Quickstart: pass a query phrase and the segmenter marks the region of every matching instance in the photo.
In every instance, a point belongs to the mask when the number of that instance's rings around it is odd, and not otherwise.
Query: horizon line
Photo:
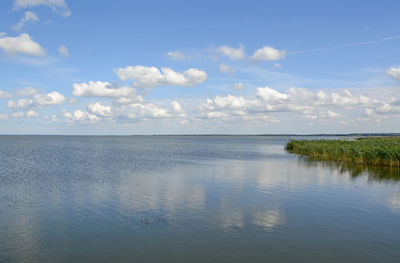
[[[238,134],[210,133],[188,134],[119,134],[121,135],[115,134],[0,134],[0,136],[105,136],[115,137],[120,136],[120,137],[127,136],[400,136],[400,132],[358,132],[354,133],[312,133],[308,134],[276,133],[267,134],[269,133],[262,134],[264,133],[256,134]]]

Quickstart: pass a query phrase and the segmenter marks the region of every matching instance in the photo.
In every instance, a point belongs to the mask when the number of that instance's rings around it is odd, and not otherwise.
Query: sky
[[[115,135],[146,134],[311,134],[320,133],[393,132],[400,132],[400,0],[297,1],[232,1],[131,1],[25,0],[0,0],[0,134],[54,134]]]

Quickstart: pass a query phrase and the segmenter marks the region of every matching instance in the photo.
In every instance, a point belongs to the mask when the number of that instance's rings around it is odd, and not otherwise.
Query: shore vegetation
[[[383,166],[400,167],[400,137],[368,137],[366,138],[359,138],[352,140],[339,139],[331,140],[292,140],[287,143],[286,148],[289,152],[297,154],[315,160],[324,160],[344,162],[348,162],[365,165],[374,165]]]

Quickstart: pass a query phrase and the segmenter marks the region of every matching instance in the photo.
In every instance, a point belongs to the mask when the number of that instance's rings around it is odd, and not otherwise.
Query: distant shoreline
[[[140,136],[258,136],[263,137],[261,136],[276,137],[292,137],[290,136],[297,137],[347,137],[345,136],[354,137],[395,137],[400,136],[400,133],[358,133],[336,134],[326,134],[320,133],[322,134],[144,134],[118,135],[106,134],[102,135],[96,134],[91,135],[87,134],[0,134],[0,136],[90,136],[107,137],[105,136],[114,137],[119,137]]]

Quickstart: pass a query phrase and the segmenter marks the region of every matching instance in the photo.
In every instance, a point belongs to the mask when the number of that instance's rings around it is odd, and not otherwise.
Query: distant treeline
[[[328,160],[344,162],[351,162],[366,165],[376,165],[400,167],[400,137],[369,137],[365,138],[359,138],[355,140],[292,140],[287,143],[286,148],[289,152],[299,154],[307,157],[311,159],[322,160]]]

